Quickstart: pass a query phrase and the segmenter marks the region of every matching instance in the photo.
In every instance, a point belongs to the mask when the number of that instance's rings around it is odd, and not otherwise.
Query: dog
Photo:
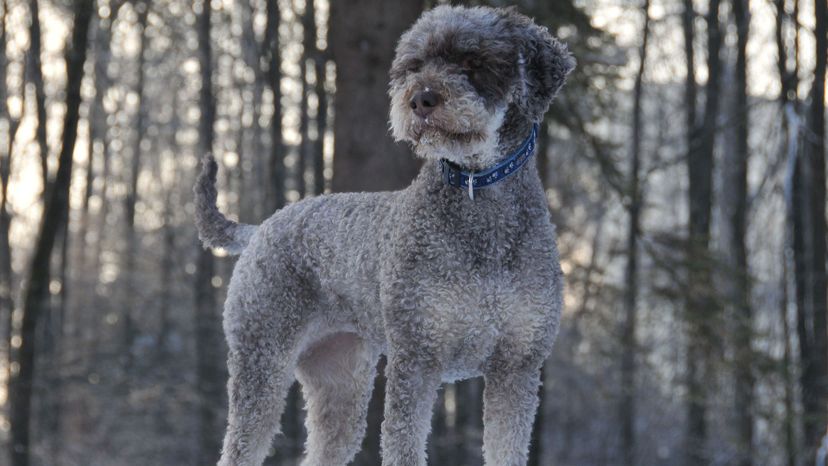
[[[203,245],[240,255],[229,284],[222,322],[229,349],[229,419],[220,466],[261,465],[278,428],[287,391],[296,378],[306,400],[308,436],[303,466],[345,466],[358,452],[366,427],[366,414],[379,356],[387,355],[387,382],[381,444],[384,466],[424,466],[432,409],[441,383],[479,376],[485,377],[483,452],[486,466],[525,465],[538,397],[540,367],[551,351],[561,315],[563,278],[545,194],[532,156],[539,122],[576,63],[567,49],[546,30],[513,9],[439,6],[425,13],[400,39],[390,73],[390,126],[395,140],[408,142],[425,163],[410,187],[396,192],[330,194],[306,199],[281,209],[257,227],[229,221],[216,207],[216,162],[208,155],[196,183],[196,223]]]

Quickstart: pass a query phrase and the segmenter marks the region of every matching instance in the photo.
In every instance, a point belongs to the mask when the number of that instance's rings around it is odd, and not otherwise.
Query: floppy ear
[[[566,46],[553,37],[545,27],[540,27],[524,16],[525,20],[516,31],[518,37],[520,60],[519,66],[524,82],[518,86],[516,100],[533,120],[538,121],[542,119],[551,102],[565,82],[567,75],[574,69],[576,62]]]

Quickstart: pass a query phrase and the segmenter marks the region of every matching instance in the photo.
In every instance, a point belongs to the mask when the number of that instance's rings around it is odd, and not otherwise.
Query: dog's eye
[[[406,66],[404,70],[406,74],[415,73],[419,71],[421,67],[421,63],[419,62],[412,62]]]

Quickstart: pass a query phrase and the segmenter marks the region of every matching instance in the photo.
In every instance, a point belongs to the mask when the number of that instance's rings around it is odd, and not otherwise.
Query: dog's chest
[[[440,355],[443,363],[444,379],[448,381],[479,375],[482,369],[504,341],[528,347],[543,342],[545,333],[552,332],[556,318],[551,302],[521,287],[522,283],[509,276],[488,277],[470,276],[466,283],[455,283],[445,287],[434,286],[439,292],[433,297],[437,300],[423,310],[423,329],[431,329],[428,339]]]

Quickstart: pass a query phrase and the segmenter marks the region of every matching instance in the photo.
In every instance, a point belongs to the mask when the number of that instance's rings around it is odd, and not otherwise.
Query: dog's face
[[[501,157],[498,150],[498,135],[501,127],[509,123],[506,119],[518,116],[529,122],[539,122],[553,98],[574,66],[574,60],[565,47],[530,19],[512,9],[472,8],[441,6],[427,12],[400,39],[390,73],[391,127],[395,140],[411,142],[418,156],[435,159],[444,158],[465,167],[476,169],[491,165]]]

